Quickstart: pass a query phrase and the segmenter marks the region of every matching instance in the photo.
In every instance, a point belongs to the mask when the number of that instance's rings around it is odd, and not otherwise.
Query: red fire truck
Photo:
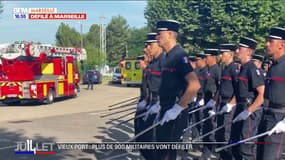
[[[79,76],[77,61],[82,56],[81,54],[86,50],[78,48],[71,48],[57,47],[49,45],[32,45],[28,43],[26,44],[13,44],[6,48],[6,53],[2,48],[0,71],[0,101],[8,105],[17,104],[23,101],[36,101],[48,103],[52,103],[56,97],[76,97],[78,92]]]

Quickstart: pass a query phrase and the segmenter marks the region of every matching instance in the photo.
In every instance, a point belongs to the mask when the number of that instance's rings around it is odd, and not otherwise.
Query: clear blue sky
[[[2,4],[4,4],[4,12],[0,16],[0,43],[11,43],[15,41],[22,41],[20,40],[31,41],[54,44],[55,40],[55,35],[58,27],[61,22],[67,23],[71,27],[75,28],[80,33],[80,22],[75,20],[68,20],[64,21],[58,20],[50,20],[46,21],[40,20],[36,21],[32,20],[14,20],[12,16],[13,12],[13,8],[57,8],[57,12],[59,13],[63,12],[68,13],[87,13],[87,20],[81,21],[83,25],[83,33],[88,32],[89,28],[92,24],[100,24],[101,22],[100,17],[105,16],[106,18],[104,23],[108,24],[113,16],[121,15],[126,19],[130,27],[134,27],[138,28],[142,27],[146,25],[146,20],[144,17],[144,10],[146,6],[147,2],[145,1],[87,1],[82,1],[2,1]]]

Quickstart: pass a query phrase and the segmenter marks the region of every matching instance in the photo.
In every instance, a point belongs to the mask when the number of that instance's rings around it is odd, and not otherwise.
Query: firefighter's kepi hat
[[[205,55],[208,56],[218,56],[220,54],[219,49],[205,49],[204,52]]]
[[[153,43],[157,42],[156,35],[157,37],[157,33],[153,32],[152,33],[148,33],[147,35],[147,39],[146,39],[145,43]]]
[[[277,27],[272,27],[269,32],[269,38],[283,40],[285,40],[285,28]]]
[[[252,56],[252,60],[257,60],[263,62],[264,58],[262,55],[255,54]]]
[[[242,47],[250,48],[254,50],[255,50],[257,45],[257,41],[251,38],[245,37],[241,37],[243,38],[240,38],[239,46]]]
[[[220,44],[220,52],[234,52],[236,49],[236,45],[234,44]]]
[[[157,31],[171,31],[178,32],[180,24],[178,21],[172,20],[161,20],[157,22]]]

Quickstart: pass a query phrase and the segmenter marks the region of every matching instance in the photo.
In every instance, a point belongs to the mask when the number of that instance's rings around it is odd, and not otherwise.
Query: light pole
[[[78,22],[76,23],[80,24],[80,46],[81,50],[80,48],[81,52],[83,48],[83,37],[82,33],[83,29],[83,25],[82,22]],[[80,66],[82,67],[79,67],[83,70],[81,71],[84,72],[84,67],[85,69],[82,58],[80,61]],[[81,54],[80,54],[81,56],[83,55]]]
[[[81,42],[80,47],[83,48],[83,32],[82,34],[83,30],[83,26],[82,22],[78,22],[76,23],[80,24],[80,44]]]

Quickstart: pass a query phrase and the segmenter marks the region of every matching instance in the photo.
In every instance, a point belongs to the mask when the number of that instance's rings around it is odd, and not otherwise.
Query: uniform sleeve
[[[220,67],[219,66],[216,70],[216,72],[215,76],[216,74],[215,79],[217,88],[221,87],[220,86],[221,78],[222,72]]]
[[[178,61],[176,65],[176,70],[178,74],[184,77],[189,73],[193,71],[193,69],[189,63],[188,60],[188,58],[185,54],[184,56],[180,56],[178,59]]]
[[[249,76],[251,81],[251,85],[253,88],[257,88],[259,86],[264,85],[264,77],[260,71],[259,69],[255,68],[251,68],[250,71]]]
[[[231,70],[232,84],[235,92],[236,90],[237,92],[238,86],[238,76],[237,69],[237,65],[234,65],[234,68],[233,66]]]

